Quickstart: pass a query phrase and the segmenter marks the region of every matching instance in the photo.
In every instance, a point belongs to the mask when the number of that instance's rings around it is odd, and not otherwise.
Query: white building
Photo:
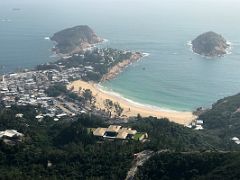
[[[18,132],[15,130],[6,130],[4,131],[0,131],[0,138],[4,138],[5,137],[9,138],[16,137],[23,137],[24,135],[23,134]]]

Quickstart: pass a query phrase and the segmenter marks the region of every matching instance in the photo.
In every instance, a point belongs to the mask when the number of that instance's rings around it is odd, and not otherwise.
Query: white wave
[[[229,41],[227,41],[227,44],[230,46],[226,49],[226,53],[227,55],[232,54],[232,43]]]
[[[107,39],[103,39],[103,42],[101,43],[106,43],[110,41]]]
[[[187,46],[189,46],[190,51],[193,53],[198,54],[194,52],[192,48],[193,47],[192,42],[193,41],[187,41]]]
[[[147,57],[150,56],[150,53],[142,53],[143,55],[143,57]]]
[[[160,107],[148,104],[140,103],[127,98],[118,93],[114,92],[111,88],[110,91],[108,88],[106,91],[106,87],[102,86],[99,82],[96,86],[98,89],[98,90],[102,92],[121,99],[131,104],[136,107],[140,107],[144,108],[158,111],[171,112],[180,112],[182,111],[178,111],[170,109]]]
[[[187,45],[192,47],[192,41],[187,41]]]
[[[50,40],[50,37],[44,37],[45,40]]]
[[[232,44],[232,42],[228,41],[226,42],[230,47]]]

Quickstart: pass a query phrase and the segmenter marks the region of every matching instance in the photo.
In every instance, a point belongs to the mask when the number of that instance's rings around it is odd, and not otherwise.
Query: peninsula
[[[192,49],[195,53],[208,57],[213,57],[222,56],[226,54],[228,49],[230,45],[227,42],[221,35],[211,31],[199,35],[196,39],[195,38],[192,42]]]
[[[58,32],[54,34],[51,38],[52,41],[56,42],[56,45],[54,49],[53,49],[57,54],[61,53],[62,54],[72,54],[83,51],[85,49],[89,48],[98,43],[104,42],[102,41],[104,40],[96,35],[96,34],[89,26],[85,25],[80,25],[74,27],[65,29]]]

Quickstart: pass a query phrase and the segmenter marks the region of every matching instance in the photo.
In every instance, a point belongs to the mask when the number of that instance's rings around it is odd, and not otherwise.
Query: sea
[[[57,60],[51,51],[53,44],[48,38],[56,32],[65,28],[80,25],[89,25],[100,36],[109,40],[100,46],[144,52],[149,55],[126,68],[117,78],[100,85],[106,90],[111,91],[129,100],[139,103],[168,110],[191,111],[199,107],[210,107],[217,100],[240,92],[240,22],[240,0],[235,0],[50,0],[0,0],[0,74],[18,71],[19,69],[31,68],[39,64]],[[215,31],[225,37],[232,44],[228,54],[220,58],[206,58],[193,53],[189,44],[197,35],[207,31]]]

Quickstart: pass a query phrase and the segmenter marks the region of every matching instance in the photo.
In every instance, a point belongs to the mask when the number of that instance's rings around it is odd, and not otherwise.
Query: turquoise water
[[[44,0],[9,0],[0,2],[0,58],[1,72],[13,71],[19,68],[32,67],[38,64],[54,60],[51,54],[52,43],[44,38],[61,29],[81,24],[88,24],[101,36],[109,40],[106,46],[130,50],[135,50],[150,53],[149,56],[130,66],[114,80],[103,85],[129,99],[142,103],[177,110],[192,110],[197,107],[202,106],[208,107],[215,101],[220,98],[240,92],[240,38],[239,34],[240,30],[239,20],[240,16],[240,2],[236,0],[100,0],[54,0],[50,1]],[[187,42],[202,33],[211,30],[222,34],[225,38],[233,44],[232,53],[220,59],[207,59],[192,53]],[[12,8],[21,8],[21,11],[13,11]]]

